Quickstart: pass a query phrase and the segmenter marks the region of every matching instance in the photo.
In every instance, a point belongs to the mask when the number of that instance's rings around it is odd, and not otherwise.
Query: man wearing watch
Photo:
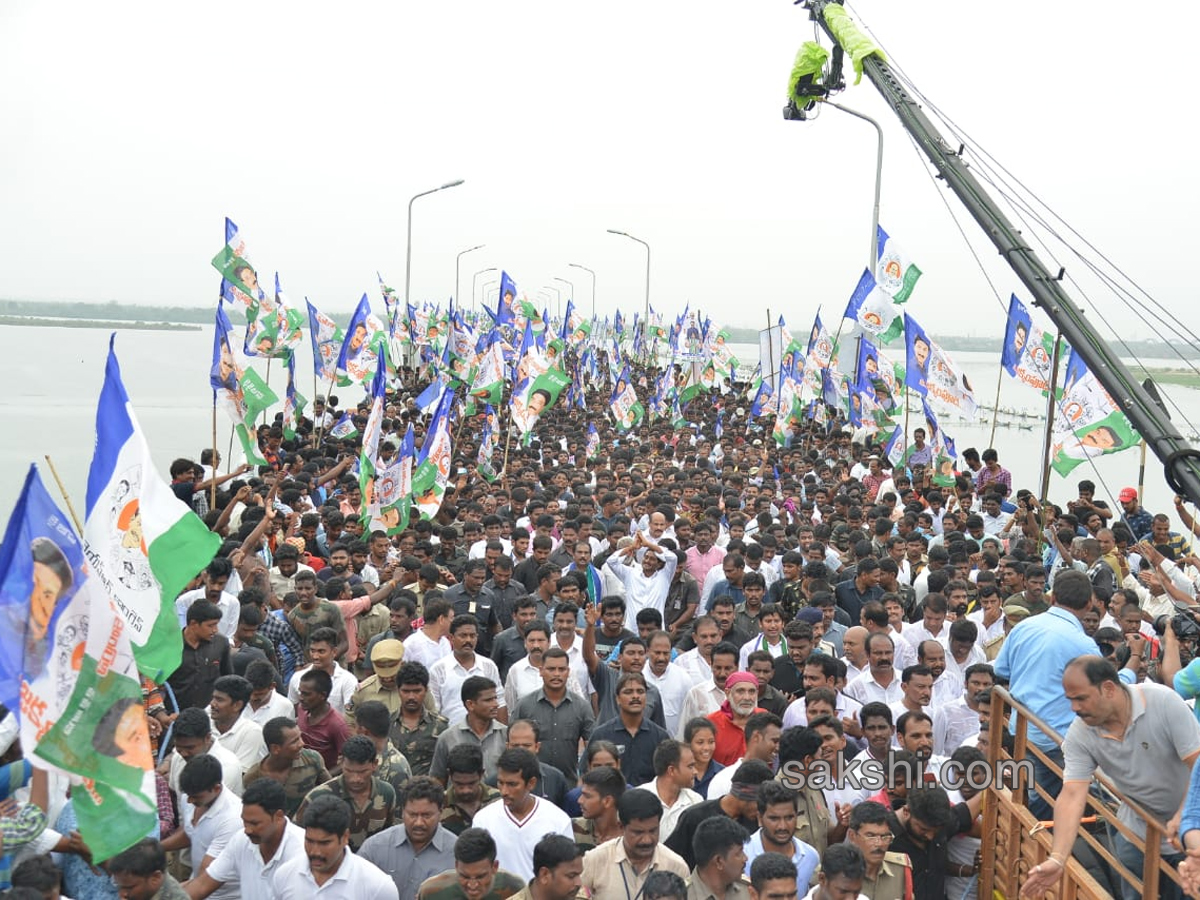
[[[1054,837],[1050,858],[1032,869],[1021,894],[1039,898],[1061,878],[1086,806],[1093,773],[1101,767],[1120,792],[1133,798],[1158,820],[1177,827],[1195,760],[1200,754],[1200,725],[1177,692],[1153,683],[1125,685],[1113,664],[1097,656],[1082,656],[1068,663],[1062,677],[1063,689],[1077,717],[1067,731],[1062,747],[1064,756],[1063,788],[1054,807]],[[1117,858],[1133,873],[1142,872],[1143,853],[1110,826],[1110,835]],[[1144,832],[1141,817],[1121,805],[1116,817],[1136,833]],[[1166,840],[1160,849],[1165,863],[1176,866],[1184,857]],[[1122,882],[1124,900],[1137,900],[1141,892]]]

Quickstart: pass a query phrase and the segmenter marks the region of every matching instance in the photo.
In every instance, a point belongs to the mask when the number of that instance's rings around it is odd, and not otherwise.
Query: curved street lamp
[[[406,254],[405,287],[404,297],[407,303],[411,300],[409,293],[410,289],[411,261],[412,235],[412,211],[415,200],[431,194],[462,185],[464,180],[460,179],[419,193],[413,196],[409,201],[408,208]]]
[[[472,287],[472,305],[475,309],[475,300],[478,284],[478,280],[479,276],[490,272],[498,271],[496,267],[489,267],[487,268],[476,271],[473,276]]]
[[[570,287],[569,301],[573,303],[574,285],[571,281],[564,278],[558,277],[554,277],[553,280],[566,284]],[[561,301],[560,299],[559,317],[562,317]]]
[[[580,269],[590,274],[592,278],[592,309],[591,313],[593,320],[595,317],[595,303],[596,275],[595,271],[587,267],[573,263],[569,263],[567,266]]]
[[[459,252],[456,257],[456,270],[454,299],[461,306],[461,297],[459,292],[460,270],[460,263],[462,256],[483,248],[486,244],[479,244]],[[474,304],[474,293],[471,300]]]
[[[650,245],[645,241],[623,231],[611,229],[607,229],[607,233],[626,237],[645,246],[646,252],[645,306],[643,320],[643,346],[645,343],[645,336],[648,332],[649,303],[650,283]]]

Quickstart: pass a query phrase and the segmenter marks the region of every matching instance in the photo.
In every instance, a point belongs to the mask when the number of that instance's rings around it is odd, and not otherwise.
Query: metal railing
[[[988,750],[989,771],[1014,773],[1009,783],[993,783],[984,802],[983,835],[994,842],[992,853],[982,853],[978,890],[979,897],[992,897],[994,893],[1015,900],[1030,870],[1048,859],[1052,846],[1052,822],[1040,822],[1028,807],[1028,767],[1014,766],[1014,762],[1033,758],[1062,778],[1062,767],[1028,738],[1029,727],[1034,726],[1061,747],[1062,737],[1001,687],[992,688]],[[1144,840],[1116,817],[1116,804],[1092,791],[1088,793],[1085,820],[1110,826],[1145,854],[1141,875],[1131,872],[1115,855],[1107,842],[1087,828],[1079,828],[1078,837],[1119,877],[1132,885],[1144,898],[1157,897],[1164,877],[1180,885],[1180,877],[1173,867],[1163,862],[1160,850],[1167,826],[1122,792],[1099,771],[1093,777],[1095,783],[1146,823]],[[1099,899],[1112,897],[1107,887],[1098,882],[1075,856],[1068,857],[1063,877],[1047,897]],[[1015,715],[1015,728],[1012,752],[1003,747],[1009,723]],[[1054,799],[1039,785],[1033,785],[1038,795],[1053,807]]]

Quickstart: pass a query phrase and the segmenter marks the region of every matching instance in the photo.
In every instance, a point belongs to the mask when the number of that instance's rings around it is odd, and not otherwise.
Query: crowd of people
[[[13,728],[5,735],[15,797],[3,802],[1,876],[13,897],[242,898],[393,900],[699,900],[974,899],[984,844],[980,790],[960,775],[986,758],[993,687],[1003,685],[1057,734],[1030,731],[1030,739],[1062,772],[1037,759],[1028,805],[1054,831],[1051,857],[1027,873],[1026,890],[1036,897],[1063,878],[1097,768],[1152,815],[1171,823],[1174,841],[1161,849],[1190,890],[1200,889],[1200,723],[1186,702],[1200,694],[1194,607],[1200,560],[1166,515],[1145,510],[1131,487],[1105,499],[1085,480],[1065,502],[1046,502],[1013,482],[996,449],[963,451],[952,485],[937,482],[923,431],[902,464],[891,466],[871,433],[833,421],[798,425],[781,446],[737,389],[693,399],[682,425],[657,421],[623,432],[607,422],[608,390],[587,393],[586,409],[561,404],[544,411],[531,441],[500,438],[489,466],[479,466],[477,420],[464,414],[454,425],[451,475],[439,513],[394,533],[365,530],[355,441],[331,438],[338,398],[320,399],[290,441],[276,422],[258,434],[267,467],[227,470],[213,449],[171,465],[172,488],[224,539],[219,553],[176,603],[184,647],[181,665],[163,684],[144,682],[142,707],[153,743],[159,826],[147,839],[106,861],[92,860],[65,791],[24,760]],[[424,384],[408,369],[386,404],[381,452],[394,452],[410,424],[421,447],[428,419],[414,403]],[[870,785],[818,777],[871,762],[905,776]],[[1113,854],[1140,874],[1142,851],[1112,829]],[[1094,858],[1090,870],[1117,895],[1141,895]],[[1123,805],[1114,818],[1143,834],[1142,820]],[[1175,515],[1197,536],[1200,530],[1179,500]],[[349,409],[364,431],[367,405]],[[654,373],[634,371],[643,393]],[[589,454],[588,425],[601,435]]]

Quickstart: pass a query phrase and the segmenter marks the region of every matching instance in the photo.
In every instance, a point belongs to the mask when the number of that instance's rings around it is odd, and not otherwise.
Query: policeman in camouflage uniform
[[[401,666],[395,678],[401,702],[400,710],[394,716],[390,734],[390,741],[408,762],[414,776],[427,775],[430,770],[438,737],[448,726],[448,720],[427,709],[428,685],[429,675],[427,670],[421,663],[406,663]]]
[[[470,828],[475,815],[485,806],[500,799],[500,791],[485,784],[482,751],[478,745],[461,744],[449,750],[447,762],[447,788],[440,822],[443,827],[457,835]]]

